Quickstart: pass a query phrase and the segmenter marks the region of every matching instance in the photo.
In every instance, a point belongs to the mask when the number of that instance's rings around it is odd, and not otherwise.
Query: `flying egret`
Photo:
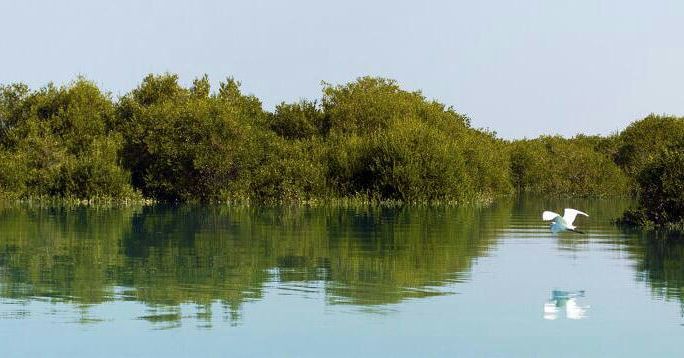
[[[562,217],[558,214],[554,212],[548,211],[544,211],[541,218],[545,221],[552,221],[550,228],[553,233],[557,233],[563,231],[571,231],[583,234],[585,233],[577,230],[573,223],[577,215],[580,214],[588,217],[589,215],[581,211],[574,209],[568,208],[564,208],[564,214]]]

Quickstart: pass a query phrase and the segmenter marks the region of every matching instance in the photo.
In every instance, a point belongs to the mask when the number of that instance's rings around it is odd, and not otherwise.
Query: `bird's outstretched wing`
[[[542,218],[544,221],[548,221],[552,220],[556,217],[560,216],[560,215],[554,212],[550,211],[544,211],[542,214]]]
[[[581,211],[575,209],[569,208],[565,208],[563,217],[564,219],[568,224],[568,225],[572,225],[577,215],[580,214],[588,217],[589,215]]]

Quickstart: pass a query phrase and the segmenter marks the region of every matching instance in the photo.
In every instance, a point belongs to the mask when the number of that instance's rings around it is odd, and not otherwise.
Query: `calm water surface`
[[[22,206],[0,208],[0,356],[405,356],[684,356],[684,295],[684,242],[651,240],[638,233],[624,232],[608,223],[631,203],[625,200],[545,200],[526,198],[480,208],[326,208],[270,209],[212,207],[156,207],[125,209],[63,209]],[[558,211],[571,206],[591,214],[576,221],[589,234],[552,234],[540,219],[542,209]]]

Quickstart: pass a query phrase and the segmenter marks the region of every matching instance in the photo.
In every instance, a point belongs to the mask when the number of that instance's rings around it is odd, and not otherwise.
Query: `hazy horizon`
[[[357,0],[341,4],[322,4],[314,1],[229,3],[201,0],[192,4],[176,1],[122,1],[115,3],[77,0],[53,4],[44,0],[0,4],[3,55],[0,59],[0,84],[23,82],[35,89],[51,82],[64,85],[81,74],[116,96],[132,90],[149,73],[177,72],[183,85],[206,73],[214,85],[230,75],[243,83],[244,92],[256,95],[270,111],[277,103],[321,98],[321,80],[338,85],[366,75],[396,79],[405,90],[421,90],[426,97],[443,103],[472,118],[472,126],[490,128],[504,138],[536,137],[541,134],[610,134],[651,113],[684,115],[684,95],[680,84],[684,82],[684,47],[682,43],[684,2],[660,1],[646,5],[636,1],[540,1],[435,2],[429,5],[382,1],[369,4]]]

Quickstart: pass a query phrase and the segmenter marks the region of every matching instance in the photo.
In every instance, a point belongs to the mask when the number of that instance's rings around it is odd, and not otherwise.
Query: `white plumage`
[[[558,214],[554,212],[550,211],[544,211],[542,214],[542,219],[545,221],[552,221],[551,226],[551,231],[555,233],[555,232],[566,231],[571,231],[583,233],[575,229],[577,228],[573,224],[578,214],[579,215],[583,215],[588,217],[589,215],[581,211],[575,209],[569,208],[564,208],[564,214],[562,217]]]

